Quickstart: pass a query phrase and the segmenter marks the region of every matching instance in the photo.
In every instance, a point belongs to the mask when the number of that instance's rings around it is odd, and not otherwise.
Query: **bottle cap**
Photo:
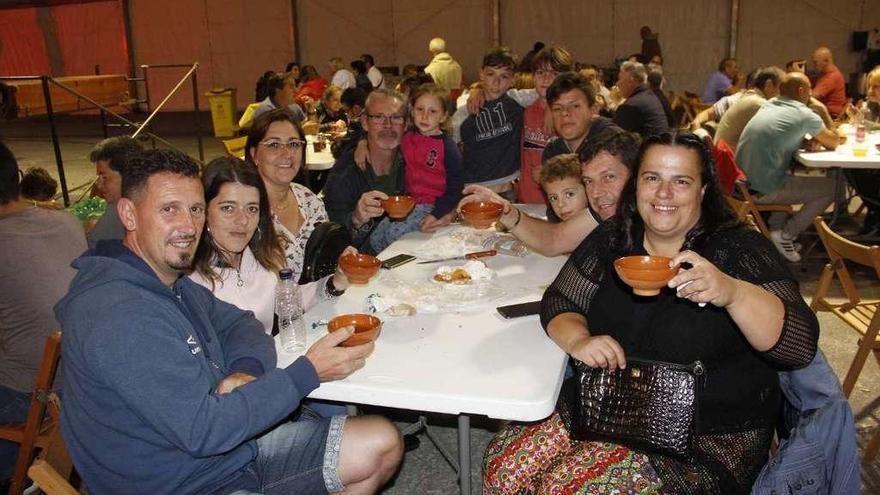
[[[282,280],[291,280],[293,277],[293,271],[290,269],[285,268],[279,271],[279,278]]]

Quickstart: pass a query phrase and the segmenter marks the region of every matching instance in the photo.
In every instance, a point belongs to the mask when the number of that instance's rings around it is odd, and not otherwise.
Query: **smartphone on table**
[[[497,307],[496,309],[501,316],[507,319],[539,314],[540,312],[541,301],[533,301],[524,303]]]
[[[413,255],[405,254],[400,254],[381,261],[381,267],[387,269],[391,269],[409,262],[417,258]]]

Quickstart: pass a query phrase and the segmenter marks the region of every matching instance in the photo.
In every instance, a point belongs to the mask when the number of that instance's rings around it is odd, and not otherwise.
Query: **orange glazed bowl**
[[[474,228],[479,229],[484,229],[489,227],[495,222],[499,220],[502,214],[503,208],[502,204],[491,202],[478,202],[474,201],[462,205],[460,209],[463,219]]]
[[[339,261],[339,265],[351,284],[356,284],[360,285],[367,284],[372,277],[377,273],[380,267],[381,263],[376,257],[370,255],[358,253],[359,254],[347,254],[341,257]]]
[[[414,207],[415,205],[415,199],[410,196],[402,195],[397,195],[393,196],[389,196],[387,199],[381,200],[381,205],[391,219],[401,219],[407,217]]]
[[[341,343],[342,346],[349,347],[365,344],[375,340],[378,336],[381,330],[382,322],[379,318],[366,314],[343,314],[335,317],[328,322],[328,331],[333,332],[347,326],[355,326],[355,333],[350,337]]]
[[[614,263],[615,270],[620,278],[633,289],[634,294],[642,296],[654,296],[659,294],[661,289],[676,275],[679,267],[669,267],[670,258],[661,256],[629,256],[617,259]]]

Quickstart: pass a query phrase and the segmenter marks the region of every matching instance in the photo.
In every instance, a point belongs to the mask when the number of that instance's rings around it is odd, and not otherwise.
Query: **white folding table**
[[[556,275],[567,257],[547,258],[534,253],[522,258],[501,255],[483,259],[497,274],[496,283],[505,289],[506,297],[466,310],[386,319],[372,355],[367,360],[365,367],[343,380],[324,383],[308,396],[313,398],[458,416],[458,471],[461,494],[470,494],[470,415],[483,415],[502,420],[533,421],[544,419],[552,413],[563,378],[567,356],[546,336],[536,315],[506,321],[494,310],[497,306],[539,299]],[[364,311],[365,298],[376,290],[370,284],[361,287],[353,286],[340,298],[323,303],[307,312],[308,346],[327,332],[325,326],[313,327],[312,323],[340,314]],[[438,265],[420,265],[413,261],[392,270],[397,279],[420,283],[431,283],[429,278]],[[390,246],[379,258],[385,259],[397,254],[415,252],[419,244],[431,242],[432,234],[411,233]],[[281,349],[276,338],[279,367],[289,365],[297,356]]]
[[[854,130],[850,126],[843,129],[847,131],[847,141],[834,150],[826,151],[811,152],[802,150],[797,153],[795,158],[800,164],[812,169],[880,169],[880,151],[877,147],[880,142],[880,132],[868,133],[864,144],[859,145],[867,149],[865,156],[856,156],[854,152],[855,142]],[[837,206],[843,198],[839,197],[844,188],[844,178],[842,170],[837,172],[834,199],[834,209],[829,225],[833,227],[837,220],[839,212]],[[806,254],[811,252],[817,246],[819,239],[812,242],[804,252],[803,260],[807,259]],[[805,265],[801,269],[806,270]]]

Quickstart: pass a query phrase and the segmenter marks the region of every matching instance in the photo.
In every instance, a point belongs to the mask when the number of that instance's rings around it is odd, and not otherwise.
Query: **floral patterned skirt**
[[[660,493],[661,481],[650,464],[647,456],[616,444],[601,442],[580,442],[571,440],[562,420],[557,412],[543,422],[523,424],[513,423],[503,428],[491,441],[484,455],[484,495],[569,495],[602,494],[645,494]]]

